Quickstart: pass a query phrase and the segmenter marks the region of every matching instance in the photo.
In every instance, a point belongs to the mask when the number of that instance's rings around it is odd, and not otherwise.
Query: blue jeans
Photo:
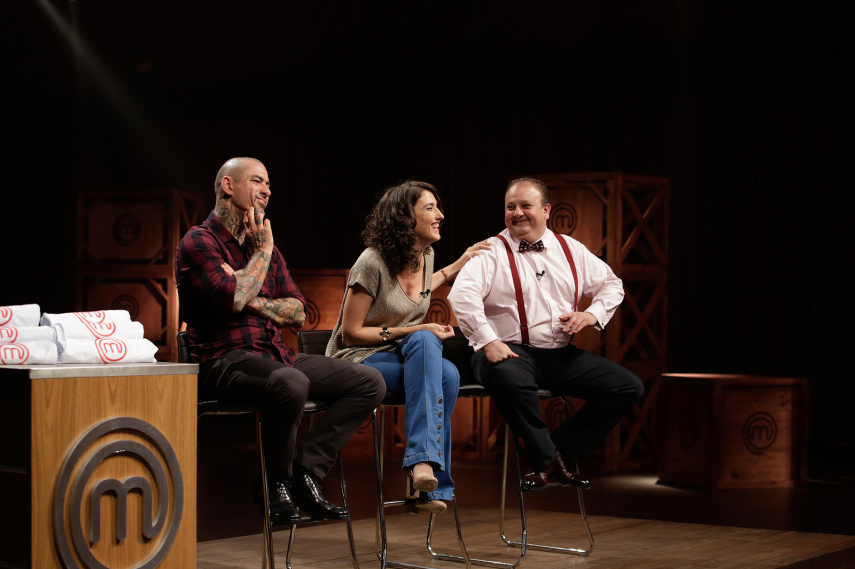
[[[442,342],[430,331],[421,330],[408,335],[400,342],[395,352],[380,352],[367,357],[362,363],[380,371],[384,378],[388,390],[405,397],[405,427],[407,439],[403,467],[407,469],[420,462],[433,463],[438,484],[437,490],[426,494],[427,498],[433,500],[452,500],[454,484],[450,474],[451,432],[451,418],[459,390],[459,372],[451,362],[442,358]]]

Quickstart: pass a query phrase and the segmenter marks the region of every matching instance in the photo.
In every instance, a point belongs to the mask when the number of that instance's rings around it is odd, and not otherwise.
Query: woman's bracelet
[[[379,334],[381,338],[382,341],[385,342],[389,340],[391,336],[391,332],[384,326],[382,329]]]
[[[440,269],[441,274],[444,276],[446,284],[447,283],[451,282],[450,281],[448,276],[444,269]]]

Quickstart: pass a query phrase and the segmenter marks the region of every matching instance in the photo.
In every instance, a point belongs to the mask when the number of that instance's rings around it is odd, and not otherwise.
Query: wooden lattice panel
[[[201,222],[207,214],[199,196],[175,190],[161,190],[144,192],[82,192],[78,194],[77,213],[77,249],[76,310],[127,309],[134,319],[143,323],[147,338],[158,346],[157,359],[161,361],[177,361],[176,335],[178,331],[179,309],[174,273],[174,255],[179,242],[189,228]]]
[[[603,454],[604,468],[610,470],[654,464],[656,456],[656,438],[653,432],[652,410],[659,390],[660,374],[666,370],[667,353],[668,197],[669,185],[667,179],[648,176],[613,172],[609,173],[578,173],[535,175],[549,186],[552,206],[549,227],[555,232],[569,235],[581,242],[608,264],[623,281],[626,294],[624,302],[603,334],[588,328],[576,341],[578,346],[602,354],[632,370],[645,382],[645,399],[635,410],[635,416],[626,418],[605,443]]]

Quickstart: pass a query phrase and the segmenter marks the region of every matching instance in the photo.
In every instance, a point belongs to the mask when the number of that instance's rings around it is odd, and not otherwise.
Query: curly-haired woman
[[[451,418],[459,386],[459,373],[453,364],[442,358],[442,341],[454,334],[451,326],[422,322],[430,306],[430,292],[455,276],[467,261],[489,245],[485,241],[468,248],[458,260],[435,273],[433,269],[434,255],[431,244],[440,239],[440,226],[444,217],[436,187],[425,182],[408,181],[386,190],[370,215],[362,235],[366,248],[351,269],[339,317],[326,351],[327,356],[345,359],[375,367],[383,374],[389,391],[404,395],[407,443],[402,467],[409,471],[407,497],[413,499],[417,507],[436,513],[446,510],[445,500],[452,500],[454,485],[450,474]]]

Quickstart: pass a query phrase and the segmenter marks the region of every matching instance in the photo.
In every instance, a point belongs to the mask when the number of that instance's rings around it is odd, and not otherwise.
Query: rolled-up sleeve
[[[623,300],[625,294],[621,279],[615,275],[610,266],[592,253],[583,245],[577,241],[570,241],[574,258],[579,260],[579,270],[582,280],[580,284],[581,294],[592,299],[591,304],[586,310],[597,318],[597,329],[603,329],[614,315],[616,310]]]

